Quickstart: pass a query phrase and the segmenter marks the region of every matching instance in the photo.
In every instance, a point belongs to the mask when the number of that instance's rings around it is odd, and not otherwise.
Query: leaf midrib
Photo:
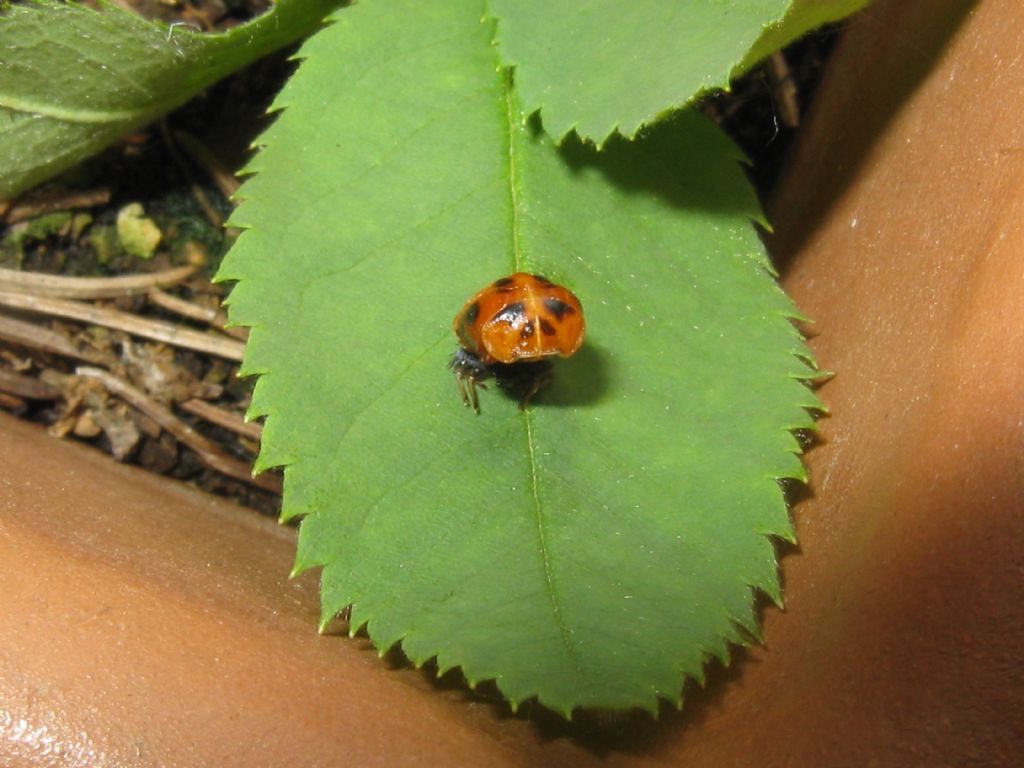
[[[55,105],[32,101],[9,96],[0,96],[0,107],[11,111],[50,118],[65,122],[84,124],[120,124],[148,118],[153,115],[165,112],[187,99],[188,94],[184,97],[177,97],[157,102],[150,102],[142,106],[126,110],[93,110],[78,108],[63,108]]]
[[[537,458],[530,411],[524,408],[520,411],[524,420],[531,493],[535,516],[538,542],[547,593],[555,623],[559,631],[562,642],[575,671],[580,672],[579,660],[570,630],[565,619],[555,582],[545,527],[546,523],[540,496]],[[520,223],[520,204],[518,190],[518,169],[516,139],[516,113],[511,84],[511,71],[500,67],[504,74],[505,115],[508,145],[508,177],[511,214],[511,247],[513,258],[513,273],[523,271]]]

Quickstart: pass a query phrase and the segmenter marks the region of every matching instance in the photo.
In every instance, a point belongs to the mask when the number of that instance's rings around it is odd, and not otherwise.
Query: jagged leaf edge
[[[716,659],[725,667],[731,663],[733,646],[742,647],[763,643],[763,635],[756,611],[757,593],[762,593],[781,609],[783,605],[776,539],[795,544],[796,537],[784,492],[779,486],[777,499],[786,509],[787,526],[781,529],[755,532],[771,541],[775,553],[769,573],[762,578],[742,580],[750,590],[749,611],[742,616],[728,617],[736,631],[721,636],[718,647],[700,649],[706,660]],[[251,328],[245,356],[238,375],[257,378],[246,420],[264,418],[264,435],[259,455],[253,469],[254,474],[276,467],[284,468],[286,490],[280,518],[283,524],[306,516],[312,510],[290,509],[286,506],[289,468],[302,459],[297,456],[275,455],[269,444],[274,442],[273,427],[277,420],[272,404],[264,401],[262,382],[273,371],[255,363],[250,350],[263,339],[265,327],[231,318],[231,325]],[[790,454],[794,459],[792,471],[771,477],[778,483],[789,480],[807,484],[808,476],[802,458],[804,451],[795,435],[802,431],[815,431],[815,413],[826,413],[825,407],[808,385],[822,376],[809,349],[804,344],[789,351],[803,367],[790,373],[790,377],[805,384],[808,399],[794,404],[794,412],[803,411],[807,417],[779,427],[791,436]],[[369,626],[371,618],[349,625],[347,633],[352,638],[365,631],[381,658],[395,650],[402,650],[402,637],[385,647],[376,641]],[[254,143],[257,152],[242,171],[248,178],[260,173],[259,154],[271,144],[272,125]],[[318,630],[325,634],[339,613],[322,602]],[[290,89],[286,86],[267,110],[269,115],[278,115],[287,109]],[[214,278],[216,282],[245,281],[245,276],[226,267],[227,259]],[[683,705],[683,688],[690,673],[680,672],[676,695],[665,700],[680,709]],[[298,555],[289,576],[293,577],[326,563],[300,560]],[[442,650],[413,658],[405,656],[418,670],[436,660]],[[245,210],[240,205],[227,223],[244,231],[253,228],[240,214]],[[791,309],[780,314],[792,324],[808,321],[786,296]],[[778,275],[765,251],[760,252],[760,265],[774,283]],[[760,206],[749,217],[752,226],[770,227]],[[657,716],[661,697],[656,695],[639,707]],[[513,713],[535,696],[526,695],[516,701],[503,693]],[[735,152],[731,159],[740,164],[750,163],[742,151],[733,144]],[[692,678],[702,686],[706,683],[706,662]],[[291,58],[298,61],[300,71],[308,55],[304,46]],[[445,665],[438,663],[437,677],[461,666],[456,663]],[[490,679],[472,679],[462,672],[470,689]],[[240,203],[246,200],[244,182],[233,198]],[[567,719],[572,718],[575,709],[566,710],[552,709]],[[324,27],[328,26],[342,9],[325,18]],[[230,296],[224,302],[230,309]]]
[[[575,122],[569,125],[557,135],[549,133],[558,145],[562,144],[570,134],[576,134],[581,140],[593,143],[599,148],[603,148],[613,137],[618,136],[633,141],[648,127],[698,102],[708,94],[721,91],[727,93],[731,91],[731,81],[747,73],[770,55],[822,26],[839,21],[867,6],[873,0],[845,0],[844,10],[836,14],[824,13],[816,24],[805,28],[797,34],[783,35],[779,30],[785,30],[788,22],[797,13],[795,9],[802,0],[792,0],[791,5],[782,16],[763,25],[760,33],[753,43],[745,56],[734,64],[725,75],[725,80],[721,85],[703,86],[681,102],[669,104],[640,122],[635,131],[630,135],[623,133],[616,122],[603,136],[584,136],[579,134]],[[495,20],[496,31],[494,40],[502,65],[514,70],[521,63],[504,55],[500,42],[502,25],[501,18],[492,8],[491,0],[486,1],[486,17]],[[526,105],[524,118],[538,114],[543,125],[544,104]]]
[[[236,249],[232,245],[212,279],[214,283],[235,283],[223,304],[229,312],[226,327],[246,327],[249,331],[242,362],[237,373],[238,378],[255,378],[252,396],[245,414],[245,421],[250,422],[262,419],[262,433],[259,452],[252,468],[254,476],[271,469],[279,468],[283,470],[285,491],[282,497],[282,509],[279,515],[280,523],[287,523],[308,513],[302,510],[289,510],[286,505],[289,475],[288,467],[299,461],[299,457],[275,455],[273,447],[275,428],[278,421],[271,402],[266,402],[264,379],[274,373],[269,367],[256,362],[266,329],[257,322],[237,318],[238,310],[232,305],[236,290],[247,278],[243,270],[236,268],[230,253]],[[235,244],[257,225],[246,222],[244,204],[249,198],[246,193],[249,181],[262,172],[260,162],[263,151],[272,144],[274,125],[274,121],[251,143],[252,156],[238,172],[243,181],[232,197],[235,207],[224,225],[241,231]],[[288,60],[297,63],[296,69],[267,108],[265,117],[277,119],[288,109],[292,85],[309,57],[308,42],[332,24],[349,3],[345,0],[346,5],[333,11],[322,19],[319,29],[306,40]],[[289,574],[293,577],[308,569],[297,564]]]

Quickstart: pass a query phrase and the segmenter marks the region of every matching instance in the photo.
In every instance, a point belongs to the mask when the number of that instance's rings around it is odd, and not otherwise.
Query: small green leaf
[[[323,622],[351,604],[351,628],[364,627],[381,652],[398,642],[416,665],[435,658],[441,671],[460,666],[471,684],[492,678],[514,706],[531,696],[563,714],[579,706],[656,709],[659,697],[679,703],[684,676],[701,677],[708,657],[728,658],[728,644],[759,636],[752,605],[754,588],[780,599],[772,536],[793,537],[778,478],[804,476],[791,429],[811,427],[816,400],[800,379],[811,375],[789,301],[774,283],[750,219],[760,215],[733,146],[700,114],[688,110],[635,143],[613,140],[603,153],[572,139],[559,149],[533,124],[525,123],[492,46],[493,22],[483,21],[480,0],[366,2],[343,11],[303,48],[304,62],[275,105],[285,110],[267,133],[232,223],[248,227],[224,262],[220,278],[238,280],[230,299],[232,320],[252,327],[244,369],[258,375],[251,415],[267,415],[260,466],[285,465],[284,518],[303,516],[296,571],[322,565]],[[518,270],[537,271],[567,285],[583,300],[589,337],[578,355],[555,363],[555,381],[525,410],[495,387],[482,393],[480,416],[463,407],[446,364],[456,346],[450,323],[466,298],[492,280]]]
[[[262,56],[292,42],[316,28],[324,14],[339,5],[341,0],[282,0],[264,15],[221,35],[201,35],[183,25],[166,26],[106,4],[100,13],[75,3],[35,0],[0,11],[0,199],[11,197],[77,163],[128,132],[177,107],[219,79]]]
[[[540,109],[545,130],[559,141],[571,130],[602,146],[615,131],[632,138],[642,126],[654,122],[659,116],[688,104],[709,89],[726,88],[731,77],[820,24],[843,17],[865,5],[870,0],[634,0],[627,4],[613,0],[490,0],[491,10],[498,19],[497,41],[503,64],[515,67],[516,85],[526,114]]]

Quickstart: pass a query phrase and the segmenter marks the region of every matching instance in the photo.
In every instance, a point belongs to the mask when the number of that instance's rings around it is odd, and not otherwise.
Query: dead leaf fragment
[[[153,220],[145,217],[143,206],[139,203],[132,203],[123,207],[118,213],[116,223],[117,231],[121,244],[126,252],[137,257],[145,259],[152,257],[162,237],[161,231]]]

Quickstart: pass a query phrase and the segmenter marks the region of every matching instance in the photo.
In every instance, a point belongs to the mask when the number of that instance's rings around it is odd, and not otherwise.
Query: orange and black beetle
[[[580,348],[586,332],[582,304],[571,291],[539,275],[520,272],[495,281],[469,299],[453,320],[453,329],[461,345],[449,365],[455,372],[460,393],[465,404],[479,412],[476,387],[493,374],[514,388],[523,390],[520,405],[521,409],[551,376],[545,359],[556,355],[568,357]]]

